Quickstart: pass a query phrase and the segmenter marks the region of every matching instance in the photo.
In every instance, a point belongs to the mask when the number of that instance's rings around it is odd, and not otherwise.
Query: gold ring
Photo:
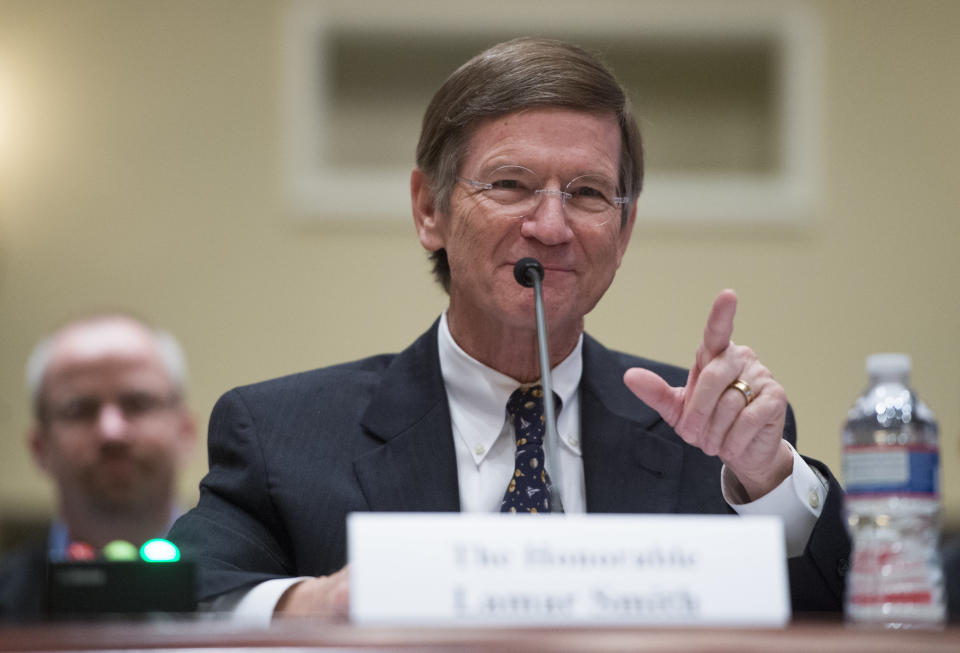
[[[748,383],[743,380],[738,378],[727,387],[738,390],[743,396],[746,402],[746,406],[750,404],[754,397],[752,390]]]

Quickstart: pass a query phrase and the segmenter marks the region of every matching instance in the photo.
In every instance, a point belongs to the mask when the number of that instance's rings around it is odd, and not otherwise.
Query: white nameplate
[[[351,620],[359,624],[432,625],[599,625],[622,624],[732,626],[783,626],[789,621],[790,611],[783,526],[777,517],[654,515],[517,515],[434,513],[353,513],[348,518]]]

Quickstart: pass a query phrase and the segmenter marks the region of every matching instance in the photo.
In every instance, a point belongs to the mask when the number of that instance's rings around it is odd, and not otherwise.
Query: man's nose
[[[536,207],[523,221],[520,232],[526,237],[534,238],[546,245],[560,245],[572,239],[573,233],[566,216],[564,205],[565,192],[558,190],[541,190],[539,196],[540,201]]]
[[[97,428],[100,435],[103,439],[112,440],[125,438],[128,432],[129,426],[129,421],[121,408],[114,403],[109,402],[102,404],[97,420]]]

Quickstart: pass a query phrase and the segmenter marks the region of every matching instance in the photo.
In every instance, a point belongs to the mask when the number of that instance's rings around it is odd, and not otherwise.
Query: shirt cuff
[[[292,578],[282,578],[265,581],[249,589],[243,589],[228,593],[216,599],[212,606],[212,610],[230,612],[230,621],[248,626],[257,626],[266,627],[270,625],[277,604],[286,590],[309,577],[294,577]]]
[[[756,515],[779,516],[783,520],[787,554],[788,558],[802,555],[818,518],[822,512],[828,490],[828,484],[818,471],[809,466],[788,442],[793,456],[793,466],[791,475],[775,488],[752,503],[734,474],[724,464],[721,474],[721,489],[725,500],[739,515]]]

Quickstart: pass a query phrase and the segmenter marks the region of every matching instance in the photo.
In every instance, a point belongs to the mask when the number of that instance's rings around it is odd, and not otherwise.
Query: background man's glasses
[[[133,421],[145,419],[154,416],[175,405],[179,402],[179,396],[175,394],[161,396],[142,392],[132,392],[119,395],[114,402],[126,421]],[[101,412],[106,402],[97,397],[79,397],[57,405],[53,405],[46,411],[48,420],[71,425],[87,425],[95,423],[100,417]]]
[[[569,182],[560,190],[543,188],[543,183],[537,174],[522,166],[510,165],[497,168],[478,180],[460,177],[459,180],[472,186],[485,197],[505,208],[507,217],[520,217],[534,213],[546,195],[555,195],[560,198],[567,217],[571,222],[591,226],[602,226],[618,215],[621,207],[630,200],[626,197],[618,196],[616,184],[603,176],[590,174],[577,177]]]

